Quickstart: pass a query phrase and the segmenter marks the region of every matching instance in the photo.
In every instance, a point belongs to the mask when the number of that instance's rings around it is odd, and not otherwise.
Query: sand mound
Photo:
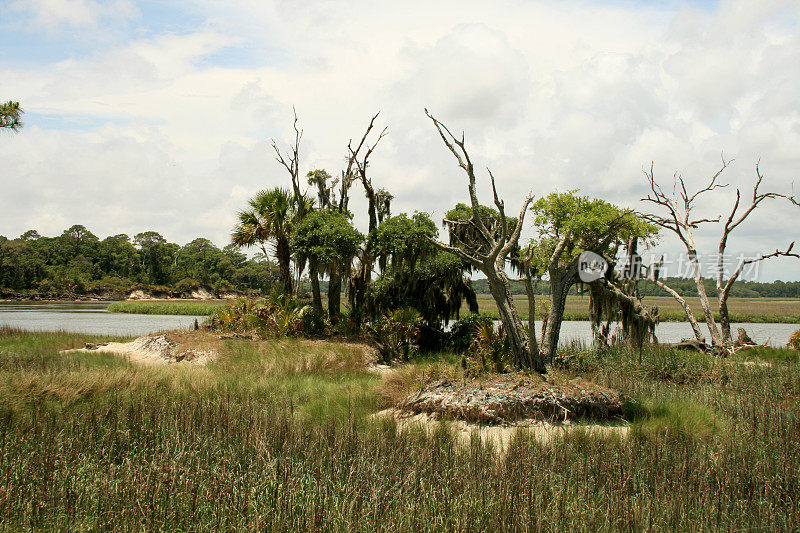
[[[551,383],[537,376],[524,376],[508,374],[495,376],[483,381],[470,379],[460,380],[437,380],[426,383],[415,393],[396,406],[402,411],[415,414],[435,414],[466,421],[487,424],[503,424],[525,419],[556,421],[564,421],[577,418],[606,419],[622,413],[622,402],[618,392],[578,379],[561,384]]]
[[[448,420],[434,414],[410,414],[392,407],[374,414],[373,419],[393,419],[401,431],[420,429],[432,435],[443,423],[451,431],[459,444],[468,446],[473,438],[478,438],[484,443],[491,442],[501,451],[506,451],[513,437],[518,434],[530,437],[542,443],[548,443],[557,437],[582,431],[591,436],[601,438],[617,437],[624,438],[629,434],[630,426],[624,425],[574,424],[569,421],[559,424],[536,419],[522,419],[506,425],[486,425],[460,420]]]
[[[178,363],[205,364],[217,357],[217,352],[211,347],[203,346],[201,342],[184,343],[180,342],[182,335],[177,335],[178,339],[171,339],[165,334],[139,337],[128,343],[105,343],[99,344],[87,343],[85,348],[73,350],[69,350],[65,352],[101,352],[112,353],[129,359],[134,362],[148,364],[171,364]]]

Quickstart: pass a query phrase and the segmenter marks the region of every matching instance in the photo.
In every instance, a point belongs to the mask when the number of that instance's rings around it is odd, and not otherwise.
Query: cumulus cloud
[[[638,209],[646,187],[640,169],[654,161],[657,174],[667,183],[676,169],[694,186],[715,172],[721,154],[738,159],[725,175],[732,186],[703,207],[716,216],[730,205],[734,187],[749,188],[759,157],[770,188],[786,193],[800,176],[800,113],[795,102],[800,90],[800,39],[798,2],[725,0],[709,10],[674,4],[645,5],[507,0],[490,4],[478,1],[381,3],[282,2],[190,0],[179,4],[205,20],[182,32],[153,31],[147,9],[120,2],[118,11],[131,27],[124,38],[86,55],[68,55],[44,65],[32,60],[0,71],[8,95],[24,102],[30,126],[17,136],[0,136],[0,158],[4,159],[1,234],[17,234],[33,226],[50,233],[77,221],[107,234],[154,228],[183,243],[202,233],[223,245],[237,209],[258,188],[289,183],[272,157],[267,140],[291,140],[291,106],[296,105],[304,130],[301,166],[339,172],[348,139],[360,136],[373,113],[381,109],[380,123],[390,130],[372,160],[373,181],[395,193],[395,211],[422,210],[438,216],[466,195],[465,180],[422,112],[427,107],[456,131],[463,131],[478,168],[491,167],[512,210],[528,189],[540,196],[555,190],[575,189]],[[42,29],[81,27],[89,36],[108,13],[105,3],[82,0],[40,0],[25,7]],[[780,246],[794,238],[798,209],[776,204],[756,216],[730,244],[738,252]],[[797,278],[796,265],[783,260],[762,270],[763,277]],[[702,248],[712,251],[714,231],[700,235]],[[677,251],[677,244],[665,236],[662,247]],[[66,119],[54,127],[52,117]],[[486,180],[478,188],[488,195]]]

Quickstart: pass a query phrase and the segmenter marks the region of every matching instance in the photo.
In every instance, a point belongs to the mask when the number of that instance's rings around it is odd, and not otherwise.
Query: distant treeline
[[[137,234],[132,238],[123,234],[112,236],[101,240],[83,226],[75,225],[55,237],[42,236],[35,230],[28,231],[18,238],[10,239],[0,235],[0,288],[7,291],[34,292],[43,294],[123,292],[136,287],[155,287],[175,292],[187,291],[202,286],[220,292],[228,290],[268,292],[277,276],[274,266],[262,258],[250,259],[231,244],[221,250],[207,239],[198,238],[183,246],[169,242],[157,232],[149,231]]]
[[[778,280],[770,283],[736,281],[731,290],[731,297],[753,298],[770,297],[800,298],[800,281],[786,282]],[[682,296],[686,297],[697,296],[697,289],[693,279],[685,278],[667,278],[663,281]],[[643,296],[668,296],[668,294],[650,281],[643,281],[640,285],[640,291]],[[471,282],[476,293],[489,293],[486,279],[478,279]],[[709,296],[718,296],[716,282],[712,279],[704,279],[704,285]],[[538,283],[535,292],[539,294],[549,294],[549,285],[546,280]],[[512,294],[525,294],[525,285],[521,282],[512,282]],[[576,294],[579,287],[571,288],[570,294]]]

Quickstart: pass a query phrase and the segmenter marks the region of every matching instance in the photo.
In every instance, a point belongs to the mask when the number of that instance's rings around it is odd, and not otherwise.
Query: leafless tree
[[[481,243],[469,249],[465,247],[452,246],[433,239],[433,243],[440,249],[453,254],[465,261],[486,275],[490,291],[496,303],[502,323],[510,341],[515,367],[519,369],[532,369],[543,374],[546,370],[535,339],[529,338],[515,305],[512,296],[509,279],[505,271],[509,256],[518,244],[526,213],[532,198],[530,191],[523,201],[516,224],[511,228],[506,217],[504,202],[500,200],[497,191],[494,176],[489,172],[493,193],[493,200],[500,216],[499,231],[490,231],[482,217],[476,189],[476,181],[474,167],[465,146],[464,133],[459,137],[454,136],[448,128],[425,109],[425,113],[432,121],[440,135],[441,139],[457,160],[459,167],[467,174],[471,211],[471,217],[466,220],[445,220],[447,224],[455,225],[466,224],[478,234]],[[534,332],[533,313],[529,317],[529,331]]]
[[[799,257],[793,250],[793,242],[784,249],[741,260],[726,281],[725,253],[731,233],[744,222],[766,199],[785,199],[796,205],[800,205],[794,196],[773,192],[760,192],[763,179],[758,163],[755,170],[757,178],[752,190],[752,197],[743,204],[741,191],[737,188],[735,202],[724,224],[717,250],[716,265],[716,287],[718,291],[717,310],[720,316],[720,326],[716,322],[710,300],[705,289],[694,233],[701,225],[719,223],[723,217],[710,218],[696,217],[692,214],[699,198],[706,194],[729,185],[717,181],[732,161],[723,159],[721,166],[705,186],[690,194],[687,190],[686,183],[682,176],[674,173],[672,194],[665,193],[654,177],[653,165],[643,171],[651,192],[641,201],[654,205],[660,210],[661,214],[647,213],[642,215],[644,219],[675,234],[686,248],[711,341],[712,346],[728,348],[732,345],[727,301],[732,287],[746,265],[777,257]],[[699,324],[686,301],[655,276],[655,283],[675,298],[685,311],[698,341],[704,341]]]
[[[369,227],[367,231],[372,232],[390,211],[389,206],[392,196],[382,189],[375,189],[371,179],[368,175],[369,159],[377,146],[387,133],[387,127],[383,128],[371,145],[368,140],[380,113],[376,113],[371,119],[359,143],[353,147],[352,139],[348,144],[347,166],[343,173],[343,180],[347,179],[351,183],[356,180],[360,181],[364,189],[368,204]],[[370,282],[375,262],[375,257],[371,247],[371,243],[368,238],[358,257],[359,261],[349,279],[347,290],[349,300],[356,322],[360,325],[365,304],[366,292]]]
[[[276,160],[286,169],[290,176],[298,218],[303,219],[308,212],[309,206],[306,200],[306,195],[300,188],[299,159],[300,143],[303,132],[299,127],[299,122],[295,108],[293,106],[293,127],[295,134],[294,142],[286,152],[282,151],[275,140],[271,139],[271,144],[276,156]],[[321,314],[323,309],[319,280],[319,274],[316,264],[309,262],[309,276],[312,288],[313,306],[316,313]],[[295,287],[300,287],[299,279],[304,266],[298,263],[298,282]]]

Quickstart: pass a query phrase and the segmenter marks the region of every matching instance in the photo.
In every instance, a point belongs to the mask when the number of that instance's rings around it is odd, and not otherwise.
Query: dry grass
[[[728,303],[729,311],[734,322],[800,322],[800,300],[757,298],[731,298]],[[659,307],[660,316],[663,321],[685,321],[685,314],[677,301],[670,297],[654,296],[648,296],[644,298],[645,305],[655,305]],[[570,295],[567,299],[565,314],[568,320],[588,320],[588,311],[589,297],[581,295]],[[496,305],[491,295],[482,294],[477,296],[480,312],[497,313]],[[527,298],[523,295],[515,295],[514,300],[518,310],[523,317],[527,320]],[[703,315],[699,300],[695,297],[686,297],[687,301],[698,318],[702,319]],[[542,306],[549,301],[549,296],[537,295],[537,316],[544,316]]]
[[[291,531],[485,531],[523,530],[544,531],[705,531],[794,530],[800,521],[800,454],[800,371],[796,357],[774,356],[769,366],[732,365],[699,356],[645,350],[643,362],[634,354],[613,351],[574,362],[588,380],[622,392],[627,399],[624,417],[630,424],[628,438],[600,438],[588,431],[561,432],[546,442],[511,434],[502,454],[477,438],[459,446],[459,437],[440,424],[432,431],[400,431],[392,420],[375,422],[368,417],[381,408],[372,391],[381,379],[359,367],[363,351],[351,347],[315,346],[296,341],[224,341],[219,359],[203,367],[187,365],[142,366],[130,364],[112,354],[58,354],[59,349],[99,340],[76,335],[0,333],[0,530]],[[414,387],[418,375],[446,377],[458,371],[432,357],[418,368],[387,376],[390,398]],[[571,367],[558,376],[568,381],[576,370]],[[327,353],[311,358],[311,349]],[[345,363],[330,362],[337,353]]]

